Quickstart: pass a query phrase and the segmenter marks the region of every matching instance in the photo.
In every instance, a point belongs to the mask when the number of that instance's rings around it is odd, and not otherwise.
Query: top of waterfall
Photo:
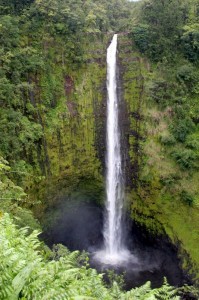
[[[114,34],[114,35],[110,44],[107,50],[107,62],[111,60],[111,58],[114,60],[117,50],[117,34]]]

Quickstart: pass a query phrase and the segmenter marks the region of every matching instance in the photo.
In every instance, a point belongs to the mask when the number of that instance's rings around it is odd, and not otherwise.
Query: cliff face
[[[199,258],[198,254],[199,234],[199,222],[198,224],[199,212],[197,203],[198,179],[198,175],[197,168],[190,171],[180,169],[172,155],[173,148],[163,143],[163,138],[169,135],[170,126],[174,117],[173,109],[169,107],[162,109],[155,104],[151,99],[150,91],[152,83],[159,77],[156,67],[149,64],[146,58],[139,54],[133,44],[126,36],[121,36],[119,48],[120,49],[119,56],[122,79],[122,96],[126,106],[127,113],[123,125],[127,124],[123,129],[123,136],[126,141],[123,145],[128,146],[128,158],[126,162],[126,169],[128,198],[131,204],[131,214],[133,219],[141,225],[148,229],[152,234],[168,236],[173,243],[177,247],[185,269],[192,275],[197,283],[199,279]],[[182,199],[182,194],[189,194],[190,191],[196,194],[195,202],[191,205]],[[158,98],[158,90],[155,90],[156,95]],[[175,147],[184,147],[179,144]]]
[[[142,59],[133,49],[132,41],[124,35],[119,36],[119,54],[120,76],[120,82],[121,96],[123,105],[121,105],[122,133],[122,150],[124,162],[126,179],[126,184],[128,188],[136,190],[138,186],[139,178],[139,173],[141,162],[141,142],[144,138],[144,134],[143,130],[144,128],[142,120],[143,120],[142,116],[143,112],[142,106],[144,105],[144,78],[143,76],[144,64]]]
[[[76,63],[75,68],[71,66],[67,66],[67,62],[57,59],[60,45],[53,45],[48,50],[51,55],[48,62],[48,71],[39,74],[36,82],[34,91],[32,96],[39,110],[39,121],[43,129],[43,137],[38,146],[35,161],[36,167],[34,171],[35,176],[39,177],[38,181],[32,180],[25,184],[26,190],[29,194],[32,202],[41,200],[41,204],[35,207],[36,216],[42,216],[43,209],[53,203],[63,194],[68,194],[82,184],[91,187],[93,182],[93,190],[101,193],[103,190],[103,172],[105,144],[106,96],[106,55],[107,37],[101,38],[93,37],[92,41],[89,40],[88,45],[85,42],[86,54],[86,61],[78,66]],[[46,102],[50,102],[48,108]]]
[[[61,196],[76,191],[85,191],[90,194],[93,200],[103,203],[104,197],[104,183],[106,108],[106,49],[111,36],[100,38],[95,38],[85,46],[87,50],[87,61],[74,69],[61,59],[55,59],[58,45],[52,47],[49,62],[48,72],[40,74],[36,83],[35,92],[32,97],[38,103],[40,114],[40,120],[43,130],[43,137],[37,152],[37,168],[34,172],[41,175],[39,182],[29,181],[27,188],[31,199],[35,201],[41,200],[41,204],[36,206],[34,210],[37,216],[42,217],[44,212],[47,207],[55,204]],[[188,190],[189,180],[188,175],[181,172],[169,155],[165,147],[160,141],[160,135],[167,133],[168,124],[172,114],[171,110],[160,111],[150,99],[149,92],[150,81],[157,75],[152,69],[147,60],[138,53],[131,40],[125,35],[119,35],[118,67],[118,92],[120,99],[120,123],[121,129],[123,162],[125,170],[127,195],[132,217],[137,222],[155,234],[167,235],[178,248],[185,268],[198,280],[199,259],[197,249],[199,241],[198,232],[199,232],[198,221],[199,214],[197,206],[192,207],[182,202],[179,197],[179,182]],[[169,178],[178,178],[178,185],[170,186],[165,184]],[[197,186],[197,171],[192,176],[191,185]],[[50,107],[47,111],[42,105],[42,101],[50,101]]]

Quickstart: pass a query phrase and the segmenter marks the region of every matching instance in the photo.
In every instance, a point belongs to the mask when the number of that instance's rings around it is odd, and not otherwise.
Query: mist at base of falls
[[[96,268],[99,272],[104,273],[109,269],[115,270],[116,273],[121,274],[125,273],[124,277],[125,283],[125,289],[128,290],[134,287],[143,285],[147,281],[151,281],[153,287],[160,287],[163,282],[163,278],[167,277],[168,281],[171,285],[180,286],[186,281],[182,271],[179,265],[179,261],[175,248],[165,238],[151,236],[147,231],[140,227],[130,220],[128,220],[126,230],[128,234],[126,239],[129,252],[120,257],[121,263],[110,263],[102,253],[101,258],[96,260],[96,252],[100,255],[99,249],[103,249],[103,209],[97,205],[89,198],[82,201],[80,195],[79,200],[67,197],[62,199],[59,204],[49,209],[45,216],[46,226],[44,223],[44,233],[40,236],[51,248],[53,244],[63,244],[72,251],[76,250],[85,251],[89,253],[91,267]]]
[[[124,248],[123,250],[122,247],[119,251],[115,252],[113,252],[110,254],[106,249],[98,250],[95,252],[94,252],[92,256],[94,260],[99,261],[102,265],[106,265],[119,266],[124,265],[130,261],[134,259],[136,260],[136,257],[131,254],[130,251]]]

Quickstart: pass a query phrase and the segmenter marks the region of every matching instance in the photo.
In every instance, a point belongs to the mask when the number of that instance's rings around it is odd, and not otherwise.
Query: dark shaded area
[[[49,246],[60,243],[66,246],[71,250],[84,250],[89,251],[89,249],[96,246],[101,243],[102,239],[102,235],[101,231],[102,225],[102,212],[100,208],[91,203],[79,202],[74,203],[67,199],[66,203],[63,203],[53,211],[48,211],[49,219],[52,217],[54,219],[47,230],[42,235],[42,237]]]
[[[177,251],[173,245],[169,243],[167,239],[162,237],[157,238],[151,235],[133,222],[128,222],[128,232],[127,242],[128,248],[132,253],[136,259],[128,262],[127,264],[119,267],[113,267],[106,265],[102,265],[92,258],[92,253],[98,250],[103,244],[103,237],[102,233],[103,223],[103,217],[102,208],[98,206],[84,197],[82,199],[78,196],[75,201],[72,197],[63,199],[59,205],[46,213],[46,230],[44,227],[44,232],[41,237],[50,247],[54,244],[61,243],[66,246],[71,250],[87,250],[90,254],[90,263],[92,267],[104,272],[108,269],[113,269],[119,274],[124,273],[125,281],[125,289],[129,290],[134,287],[142,285],[147,281],[151,281],[153,287],[158,287],[162,285],[164,277],[167,277],[169,284],[176,286],[180,286],[189,282],[180,267],[180,262],[177,256]]]

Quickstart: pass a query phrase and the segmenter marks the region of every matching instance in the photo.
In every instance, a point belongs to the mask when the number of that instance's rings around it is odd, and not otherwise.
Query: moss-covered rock
[[[38,148],[38,152],[35,161],[36,168],[33,172],[32,180],[24,185],[30,196],[30,205],[41,200],[41,204],[35,206],[35,211],[37,215],[41,215],[46,206],[51,202],[64,193],[68,194],[75,189],[81,182],[96,181],[96,184],[103,185],[102,166],[101,160],[104,155],[104,144],[101,140],[106,138],[103,133],[105,121],[105,108],[104,101],[106,98],[106,91],[104,88],[106,80],[106,46],[109,36],[99,37],[92,37],[92,44],[89,37],[85,41],[85,52],[84,63],[71,65],[67,65],[65,58],[62,58],[63,47],[61,43],[49,45],[46,50],[47,68],[44,72],[40,73],[35,84],[34,96],[39,116],[39,120],[43,129],[43,137]]]
[[[167,235],[170,239],[178,248],[183,266],[196,281],[199,282],[199,253],[198,249],[199,241],[199,215],[197,195],[198,195],[198,174],[197,169],[187,170],[181,169],[177,162],[171,154],[177,147],[184,147],[175,141],[169,130],[173,114],[172,108],[166,105],[163,109],[156,104],[152,99],[150,95],[151,85],[161,76],[158,69],[154,66],[150,66],[146,59],[139,54],[133,44],[125,35],[120,38],[120,59],[123,71],[123,96],[128,108],[129,122],[128,135],[129,145],[130,169],[132,173],[130,174],[132,183],[128,197],[131,203],[131,214],[133,219],[144,226],[154,234],[159,235]]]

